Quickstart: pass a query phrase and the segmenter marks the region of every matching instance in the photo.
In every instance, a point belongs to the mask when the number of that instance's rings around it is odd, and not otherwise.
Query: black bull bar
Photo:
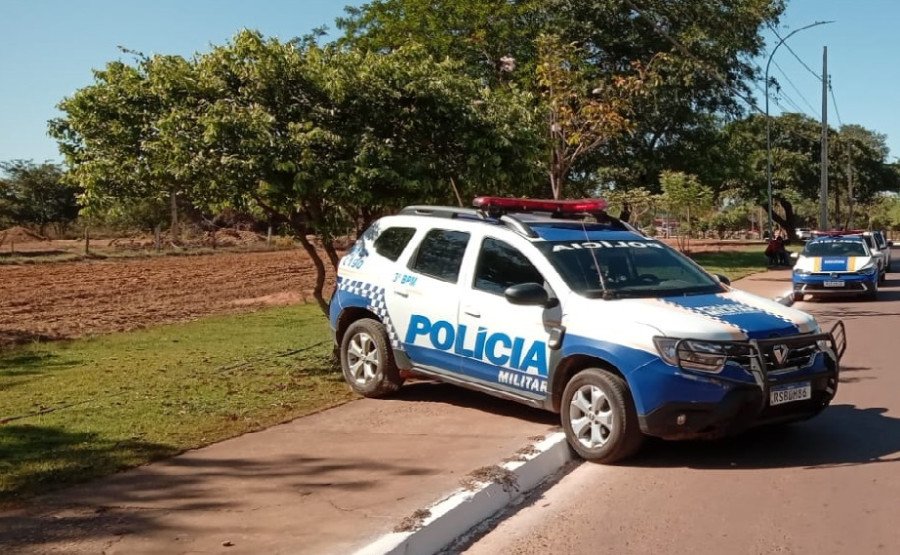
[[[790,366],[779,367],[778,363],[773,364],[774,348],[783,347],[789,352],[799,347],[804,349],[815,345],[817,352],[830,352],[833,356],[835,364],[835,374],[838,370],[838,364],[847,347],[846,329],[843,321],[837,321],[828,332],[759,339],[752,339],[745,341],[721,341],[695,340],[688,338],[679,340],[675,346],[676,359],[681,370],[697,374],[710,374],[703,371],[684,367],[681,362],[685,354],[698,352],[688,347],[693,340],[709,345],[720,345],[726,363],[729,360],[737,362],[752,374],[757,385],[762,391],[762,410],[768,402],[770,385],[768,377],[770,372],[786,369]],[[715,376],[719,379],[730,381],[739,381],[722,376]],[[825,342],[829,348],[825,349],[820,348],[820,342]]]

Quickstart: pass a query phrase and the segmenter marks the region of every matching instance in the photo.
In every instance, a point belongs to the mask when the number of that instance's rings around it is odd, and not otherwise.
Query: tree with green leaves
[[[533,140],[529,116],[513,93],[497,98],[460,70],[457,62],[435,60],[413,45],[387,54],[281,42],[245,30],[227,44],[197,58],[197,71],[204,88],[203,103],[184,115],[196,132],[184,148],[194,149],[192,197],[212,204],[255,205],[282,223],[289,224],[318,270],[314,296],[324,311],[328,306],[323,291],[326,273],[325,261],[307,235],[316,235],[332,269],[338,265],[335,237],[363,229],[384,213],[413,202],[455,202],[460,195],[482,190],[511,191],[517,180],[536,170],[528,166]]]
[[[119,61],[108,63],[104,69],[94,71],[94,82],[65,99],[58,106],[63,115],[49,122],[49,134],[56,139],[68,167],[67,179],[83,189],[81,200],[86,215],[97,217],[112,206],[133,205],[143,213],[161,215],[154,226],[157,230],[166,220],[164,206],[170,206],[168,222],[176,233],[177,219],[177,197],[183,188],[185,161],[183,153],[160,141],[160,131],[166,117],[192,94],[191,64],[180,56],[162,56],[146,57],[137,53],[134,65]]]
[[[712,189],[700,183],[696,176],[682,172],[670,171],[662,171],[659,178],[663,195],[661,201],[667,208],[685,218],[686,224],[679,233],[679,248],[683,251],[688,251],[690,238],[693,231],[693,222],[699,217],[704,215],[713,207],[713,193]]]
[[[64,173],[58,165],[48,162],[38,164],[28,160],[15,160],[0,163],[0,170],[3,174],[0,178],[0,223],[7,225],[33,226],[37,228],[42,236],[46,234],[47,225],[55,225],[57,234],[63,233],[68,225],[78,217],[77,197],[79,190],[64,181]]]
[[[574,44],[564,44],[554,35],[542,35],[537,40],[539,53],[537,75],[541,91],[542,104],[548,121],[550,158],[547,170],[553,199],[559,199],[570,173],[579,161],[633,129],[634,106],[636,99],[648,93],[653,76],[636,62],[632,67],[633,72],[590,78],[594,74],[585,62],[586,53]]]
[[[465,62],[463,68],[492,87],[497,82],[515,81],[528,91],[541,91],[539,38],[542,34],[558,36],[561,45],[577,44],[582,53],[587,82],[608,83],[615,78],[633,75],[634,64],[655,68],[657,78],[652,93],[637,98],[629,119],[632,132],[619,134],[575,161],[569,174],[570,186],[585,192],[603,183],[624,187],[643,186],[657,192],[659,172],[664,169],[677,169],[703,176],[704,181],[713,182],[720,176],[704,174],[716,170],[708,155],[716,137],[718,115],[738,116],[744,111],[738,96],[752,97],[752,81],[760,76],[754,60],[765,49],[761,29],[777,22],[784,9],[784,0],[570,0],[539,0],[470,2],[466,0],[375,0],[351,9],[337,24],[345,32],[341,45],[381,51],[396,50],[411,41],[420,44],[439,60],[448,57]]]

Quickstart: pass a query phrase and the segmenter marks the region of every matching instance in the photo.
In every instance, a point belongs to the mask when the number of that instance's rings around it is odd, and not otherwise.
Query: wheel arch
[[[567,356],[560,361],[553,374],[550,385],[550,409],[557,414],[561,409],[561,400],[563,392],[568,382],[579,372],[587,368],[600,368],[608,371],[618,376],[628,383],[627,379],[620,369],[614,364],[599,356],[586,354],[573,354]]]
[[[343,309],[338,316],[337,323],[335,330],[335,341],[338,346],[342,343],[344,335],[349,327],[352,323],[361,319],[369,318],[382,323],[381,318],[373,312],[367,308],[350,306]]]

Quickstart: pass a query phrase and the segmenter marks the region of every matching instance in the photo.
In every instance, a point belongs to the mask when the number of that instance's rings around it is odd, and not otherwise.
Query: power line
[[[835,96],[831,81],[830,77],[828,83],[828,88],[830,93],[836,116],[837,116],[838,122],[842,128],[844,124],[842,122]]]
[[[732,83],[722,76],[720,72],[703,60],[699,58],[666,31],[663,23],[647,13],[636,5],[632,0],[625,0],[625,3],[640,16],[648,21],[651,25],[654,31],[662,36],[667,40],[681,53],[697,62],[706,69],[708,73],[723,84],[729,89],[741,100],[749,107],[760,114],[768,117],[768,114],[755,103],[752,98],[749,98]],[[802,140],[808,140],[808,138],[786,127],[786,132]],[[783,111],[787,111],[776,100],[775,102]],[[754,80],[754,84],[759,90],[759,85]]]
[[[753,100],[746,97],[731,83],[714,68],[709,66],[707,63],[696,56],[689,50],[666,31],[662,23],[653,17],[649,16],[640,8],[630,0],[624,1],[640,16],[648,20],[654,31],[666,38],[670,43],[684,55],[703,65],[710,75],[721,82],[725,85],[750,107],[762,114],[766,114],[763,110],[759,108]]]
[[[788,50],[801,65],[812,75],[821,82],[822,77],[803,61],[791,47],[787,42],[783,42],[784,45]],[[784,41],[784,40],[775,28],[770,24],[766,24],[769,28],[780,40]]]
[[[805,104],[816,117],[816,119],[820,119],[820,115],[805,96],[793,82],[787,74],[776,61],[772,60],[777,70],[783,75],[787,82],[800,97]]]

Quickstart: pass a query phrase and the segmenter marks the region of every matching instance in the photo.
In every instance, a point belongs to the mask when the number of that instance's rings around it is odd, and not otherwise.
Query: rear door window
[[[424,236],[410,265],[410,269],[427,276],[451,283],[457,282],[460,269],[465,251],[470,237],[469,233],[454,230],[432,229]]]
[[[375,251],[380,255],[392,261],[396,261],[399,257],[415,233],[415,229],[406,227],[392,227],[384,230],[374,242]]]

